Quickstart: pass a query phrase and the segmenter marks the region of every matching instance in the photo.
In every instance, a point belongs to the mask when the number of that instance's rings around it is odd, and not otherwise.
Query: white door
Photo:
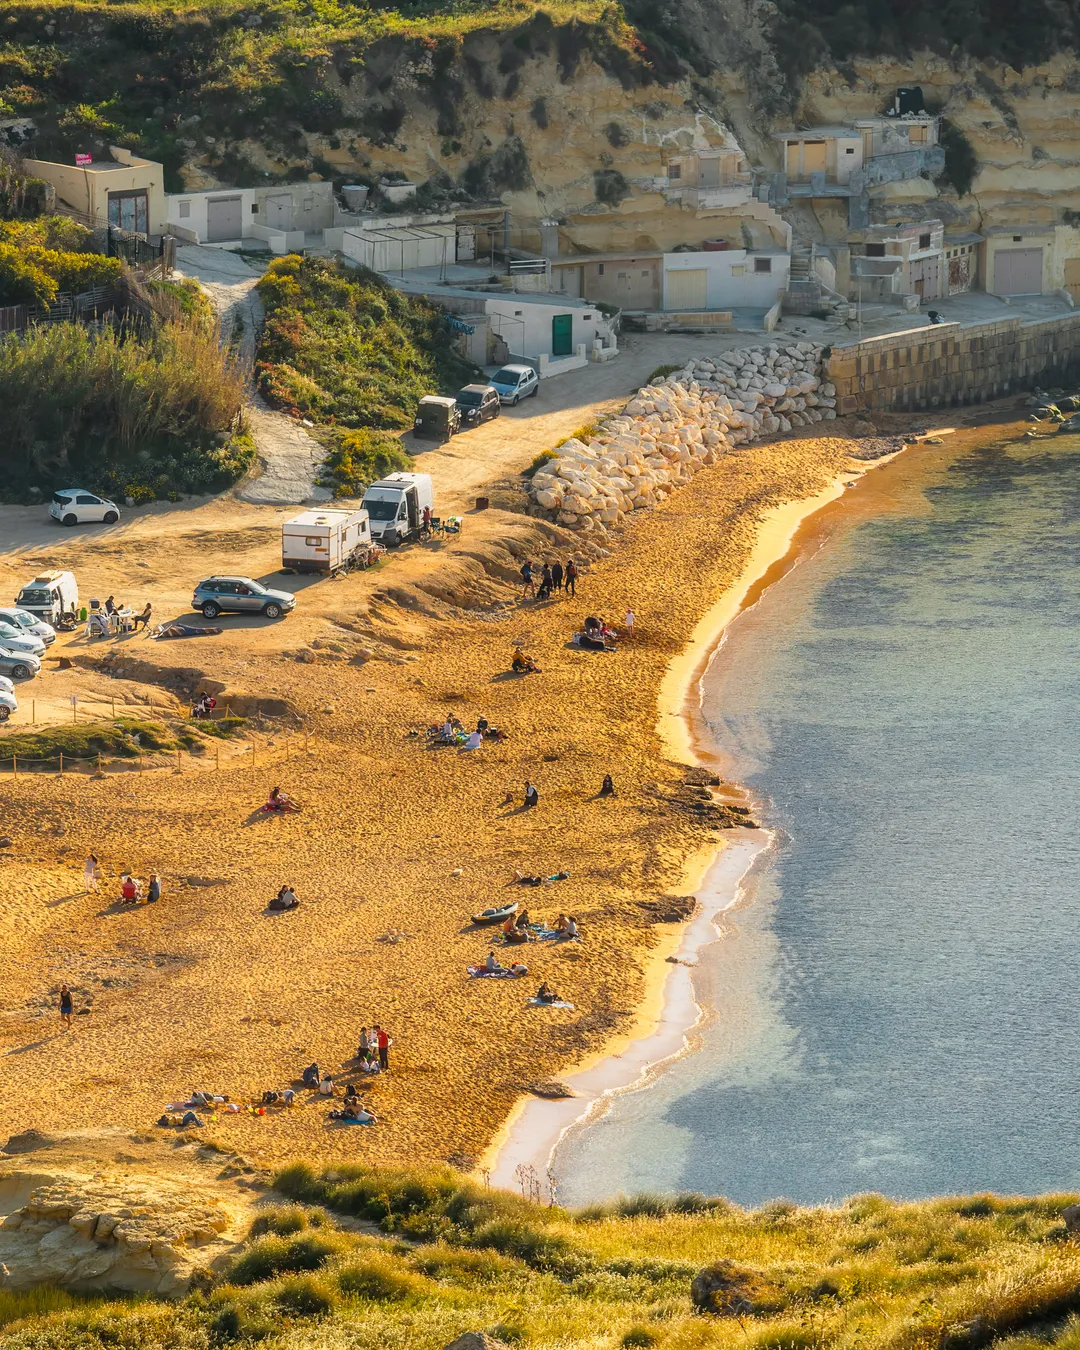
[[[238,196],[207,199],[207,242],[220,242],[238,240],[242,237],[242,198]]]
[[[994,258],[994,275],[993,292],[1003,295],[1042,294],[1043,250],[1039,248],[1008,249],[997,251]]]
[[[666,286],[665,309],[669,311],[680,312],[695,310],[704,310],[707,306],[707,269],[689,269],[687,270],[667,270],[666,275]]]
[[[285,231],[292,230],[292,221],[293,199],[291,194],[279,194],[272,196],[268,196],[265,201],[266,217],[266,223],[269,228]]]

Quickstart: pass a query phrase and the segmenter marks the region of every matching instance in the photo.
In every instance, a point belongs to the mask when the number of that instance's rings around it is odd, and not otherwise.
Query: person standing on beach
[[[377,1045],[380,1067],[383,1073],[389,1073],[389,1050],[391,1043],[391,1039],[388,1034],[380,1025],[376,1024],[373,1028]]]
[[[90,854],[87,858],[84,865],[84,886],[87,893],[99,891],[100,867],[96,855]]]
[[[366,1059],[371,1044],[366,1025],[360,1028],[358,1043],[357,1059],[362,1060]]]
[[[561,563],[557,561],[551,566],[552,589],[556,591],[561,591],[563,586],[563,568]]]
[[[633,610],[628,607],[625,616],[625,630],[627,636],[632,636],[634,631],[635,617]]]
[[[578,570],[573,558],[569,558],[564,573],[564,578],[565,590],[568,596],[576,597],[576,582],[578,575]]]
[[[72,1029],[73,997],[68,985],[64,983],[61,988],[59,1002],[59,1013],[62,1024],[66,1030]]]
[[[530,560],[526,560],[519,571],[523,582],[523,599],[528,598],[535,595],[535,587],[533,579],[533,566]]]

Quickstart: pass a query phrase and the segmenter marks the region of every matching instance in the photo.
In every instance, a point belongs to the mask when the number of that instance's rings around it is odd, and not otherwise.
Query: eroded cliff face
[[[671,248],[721,236],[739,244],[749,219],[756,244],[778,237],[776,216],[758,202],[705,212],[667,193],[667,161],[680,152],[737,143],[751,166],[764,172],[782,167],[771,134],[774,130],[881,114],[899,85],[919,84],[929,104],[967,137],[978,161],[970,193],[960,198],[952,187],[920,178],[871,190],[871,220],[878,222],[941,216],[952,229],[1021,225],[1064,228],[1066,253],[1075,242],[1067,213],[1080,211],[1080,66],[1074,56],[1058,55],[1040,66],[1021,71],[966,62],[957,66],[928,53],[905,60],[864,60],[811,73],[793,113],[777,100],[762,109],[762,74],[771,59],[763,47],[758,70],[751,24],[736,62],[666,84],[621,76],[583,52],[570,72],[556,47],[508,59],[506,34],[471,33],[454,65],[434,71],[431,55],[402,42],[368,52],[360,71],[348,77],[329,61],[324,84],[342,103],[341,131],[304,133],[301,155],[273,153],[254,137],[229,144],[261,171],[283,174],[305,157],[339,175],[402,175],[411,181],[441,185],[428,203],[459,199],[463,185],[479,200],[502,202],[520,230],[554,218],[563,226],[563,247],[596,250]],[[786,213],[798,237],[841,240],[846,232],[846,205],[839,201],[810,210],[804,203]],[[211,169],[216,153],[192,155],[184,172],[191,188],[226,181]]]

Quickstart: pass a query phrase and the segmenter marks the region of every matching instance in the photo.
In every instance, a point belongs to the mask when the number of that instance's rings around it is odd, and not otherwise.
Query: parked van
[[[430,474],[396,473],[371,485],[365,493],[362,503],[370,518],[370,528],[374,541],[392,548],[404,540],[417,536],[422,525],[424,508],[434,508],[432,484]]]
[[[69,628],[74,625],[79,599],[76,581],[71,571],[49,571],[41,574],[23,586],[15,600],[15,605],[55,628]]]
[[[282,529],[282,566],[300,572],[329,572],[343,565],[356,548],[370,546],[371,532],[368,512],[361,508],[351,510],[341,509],[309,510],[284,523]]]

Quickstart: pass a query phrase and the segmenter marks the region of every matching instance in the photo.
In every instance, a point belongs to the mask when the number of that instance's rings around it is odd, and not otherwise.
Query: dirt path
[[[282,505],[329,499],[331,492],[317,485],[318,473],[324,454],[318,443],[294,420],[270,409],[255,391],[249,401],[248,418],[261,463],[261,473],[238,488],[237,497],[253,504]],[[228,251],[196,246],[184,246],[177,248],[177,272],[198,280],[216,307],[226,337],[240,336],[240,350],[249,367],[253,366],[259,328],[265,313],[256,288],[263,266]]]

